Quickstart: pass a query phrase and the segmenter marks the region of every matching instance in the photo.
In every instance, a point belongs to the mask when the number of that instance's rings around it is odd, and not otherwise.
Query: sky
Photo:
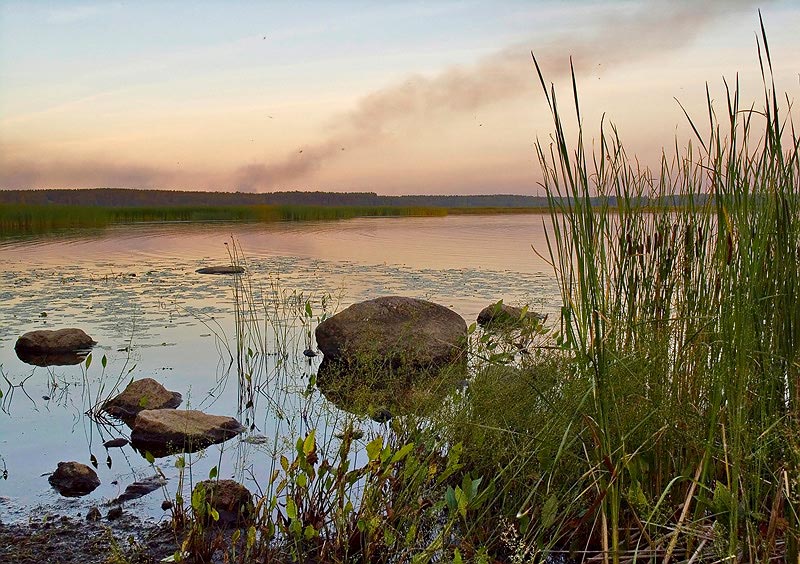
[[[692,136],[679,102],[694,116],[705,119],[706,82],[719,109],[724,110],[724,78],[740,80],[743,100],[758,103],[763,97],[756,44],[760,8],[769,39],[778,90],[793,99],[800,86],[800,3],[795,0],[632,0],[609,2],[582,0],[227,2],[198,1],[0,2],[0,189],[109,187],[264,192],[283,190],[367,191],[383,194],[543,194],[534,142],[547,143],[554,127],[530,54],[538,58],[548,83],[553,83],[570,120],[570,56],[574,62],[585,136],[597,138],[602,115],[617,127],[629,153],[656,166],[663,147],[683,146]]]

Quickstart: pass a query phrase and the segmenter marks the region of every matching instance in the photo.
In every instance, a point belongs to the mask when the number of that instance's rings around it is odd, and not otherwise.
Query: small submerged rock
[[[237,420],[231,417],[211,415],[195,410],[183,410],[162,409],[158,410],[141,410],[134,420],[131,436],[132,445],[138,450],[151,453],[154,457],[161,457],[180,452],[195,452],[210,445],[223,442],[246,430]]]
[[[120,448],[125,446],[129,444],[128,440],[120,437],[106,441],[102,444],[106,448]]]
[[[501,300],[484,308],[477,316],[477,323],[484,327],[509,327],[520,326],[524,324],[539,323],[545,320],[545,316],[539,313],[523,310],[523,308],[506,305]]]
[[[131,425],[138,413],[144,410],[151,410],[175,408],[179,406],[182,400],[182,394],[168,390],[154,379],[150,378],[144,378],[130,383],[122,393],[107,401],[102,408],[105,412]]]
[[[160,488],[166,484],[166,480],[157,474],[143,480],[134,482],[126,487],[125,491],[119,496],[110,502],[110,504],[120,504],[124,502],[134,500],[142,497]]]
[[[245,272],[245,269],[243,267],[236,265],[223,265],[221,266],[214,266],[201,268],[196,270],[196,273],[203,274],[219,275],[232,274],[241,274]]]
[[[77,497],[86,495],[92,492],[100,485],[100,481],[95,471],[90,467],[75,461],[68,462],[59,462],[56,471],[51,474],[48,480],[52,487],[58,491],[62,496],[69,497]]]
[[[87,512],[86,519],[88,521],[99,521],[102,517],[101,513],[97,507],[93,507]]]
[[[268,444],[270,441],[269,437],[264,435],[260,435],[256,434],[257,435],[250,435],[242,439],[241,438],[242,442],[255,445],[259,445]]]

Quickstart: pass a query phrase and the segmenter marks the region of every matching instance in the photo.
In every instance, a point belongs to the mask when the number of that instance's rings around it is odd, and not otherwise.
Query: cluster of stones
[[[324,357],[318,371],[317,384],[326,397],[343,409],[358,412],[351,388],[366,388],[383,399],[368,408],[368,414],[378,421],[385,421],[406,408],[399,400],[408,392],[446,375],[449,383],[436,389],[441,392],[462,381],[466,361],[468,328],[464,319],[448,308],[428,301],[398,296],[389,296],[357,303],[320,323],[315,332],[317,344]],[[152,378],[144,378],[130,383],[123,392],[103,404],[102,410],[131,427],[131,444],[139,450],[160,457],[179,452],[193,452],[234,437],[246,429],[235,419],[191,410],[176,410],[182,400],[181,393],[168,390]],[[79,362],[96,342],[79,329],[63,329],[58,331],[34,331],[21,336],[16,345],[17,355],[32,359],[32,363],[51,362],[54,358],[67,364]],[[223,523],[240,525],[253,517],[252,495],[245,487],[232,480],[217,480],[200,483],[211,506],[217,510]],[[99,486],[100,480],[91,468],[76,462],[60,462],[48,481],[64,496],[86,495]],[[487,307],[478,314],[477,322],[488,329],[516,327],[543,322],[544,316],[498,302]],[[146,494],[162,485],[159,477],[131,484],[114,502],[119,503]],[[235,266],[198,269],[199,274],[240,274],[245,270]],[[106,443],[107,447],[125,446],[127,439],[115,439]]]
[[[183,400],[180,393],[168,390],[152,378],[144,378],[130,383],[123,392],[102,404],[103,411],[127,424],[131,429],[131,444],[138,450],[156,457],[161,457],[180,452],[194,452],[210,445],[226,441],[246,430],[235,418],[208,414],[194,410],[176,410]],[[15,350],[22,361],[44,366],[56,364],[76,364],[82,362],[96,342],[82,330],[73,328],[55,330],[39,330],[26,333],[17,340]],[[74,497],[88,495],[101,484],[95,471],[90,467],[75,461],[58,462],[58,467],[48,478],[49,483],[63,496]],[[145,495],[161,486],[159,478],[132,483],[114,502],[119,503]],[[126,446],[128,441],[119,437],[103,443],[106,448]]]

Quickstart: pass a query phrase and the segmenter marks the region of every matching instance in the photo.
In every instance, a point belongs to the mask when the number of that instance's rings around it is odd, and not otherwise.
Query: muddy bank
[[[155,563],[175,552],[177,544],[175,535],[168,521],[161,522],[143,521],[136,517],[126,514],[112,522],[105,519],[96,522],[86,521],[84,516],[72,517],[53,514],[26,524],[0,524],[0,561],[19,564],[39,564],[46,562],[65,564],[84,564],[109,561],[111,556],[119,555],[132,564],[148,564]]]

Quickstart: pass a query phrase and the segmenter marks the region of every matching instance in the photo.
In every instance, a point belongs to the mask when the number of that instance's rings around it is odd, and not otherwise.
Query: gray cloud
[[[576,72],[584,71],[599,63],[608,67],[646,58],[650,55],[680,48],[688,44],[710,23],[720,17],[751,8],[756,4],[753,0],[708,0],[701,2],[663,0],[659,2],[643,3],[628,12],[611,14],[600,21],[595,33],[580,37],[567,33],[542,41],[535,40],[506,48],[483,59],[474,65],[452,67],[433,77],[413,76],[403,82],[371,93],[362,98],[352,112],[339,116],[333,124],[335,133],[321,143],[307,147],[299,154],[293,154],[276,163],[241,167],[236,174],[236,186],[242,190],[272,189],[298,178],[340,154],[340,147],[345,146],[355,149],[360,145],[376,142],[392,122],[411,116],[435,116],[444,112],[470,112],[486,106],[533,94],[538,87],[530,56],[533,50],[547,77],[554,80],[569,73],[569,59],[571,55]]]
[[[446,113],[472,112],[484,107],[537,93],[538,83],[530,58],[530,50],[534,51],[547,78],[555,80],[569,73],[569,56],[579,74],[599,63],[607,68],[686,46],[711,22],[721,17],[752,8],[756,3],[751,0],[708,0],[701,2],[663,0],[658,2],[641,3],[624,12],[619,9],[600,20],[594,33],[582,36],[564,33],[505,48],[469,66],[454,66],[432,77],[415,75],[399,83],[363,96],[352,111],[333,118],[329,136],[321,142],[304,147],[275,162],[245,164],[213,182],[238,190],[253,191],[266,189],[293,188],[290,184],[343,153],[342,148],[354,150],[361,146],[378,142],[392,124],[412,116],[433,118]],[[199,172],[191,175],[154,167],[107,163],[45,163],[30,160],[4,162],[0,171],[0,187],[11,188],[53,185],[74,186],[122,186],[176,188],[205,187]]]

